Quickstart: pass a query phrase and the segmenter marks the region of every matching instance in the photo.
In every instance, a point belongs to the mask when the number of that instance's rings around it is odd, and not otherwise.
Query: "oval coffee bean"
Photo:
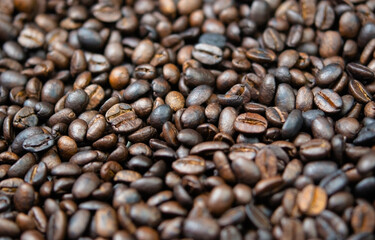
[[[236,119],[234,123],[234,129],[242,133],[249,134],[257,134],[265,132],[268,126],[268,123],[266,119],[260,115],[255,113],[243,113],[245,114],[240,114]]]

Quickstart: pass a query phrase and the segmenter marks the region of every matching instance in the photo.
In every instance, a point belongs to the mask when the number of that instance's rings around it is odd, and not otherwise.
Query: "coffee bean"
[[[295,96],[293,92],[293,90],[289,84],[282,83],[278,85],[275,96],[275,105],[281,109],[285,111],[290,112],[295,108]]]
[[[255,113],[244,113],[246,114],[242,114],[237,117],[234,123],[234,127],[236,131],[238,131],[242,133],[251,134],[257,134],[262,133],[267,129],[268,123],[266,119],[260,115]]]
[[[327,140],[321,139],[314,139],[300,146],[300,153],[302,158],[307,160],[322,159],[329,156],[330,154],[331,149],[331,145]]]
[[[330,28],[334,22],[335,18],[335,13],[330,3],[326,2],[320,2],[317,7],[316,11],[315,22],[315,26],[320,29],[322,30],[326,30]]]
[[[341,98],[338,94],[333,91],[329,89],[323,89],[316,93],[314,97],[314,101],[318,108],[327,113],[336,113],[340,111],[343,103]]]
[[[74,184],[72,190],[73,196],[78,199],[86,198],[87,197],[96,189],[99,184],[99,179],[95,174],[91,173],[83,173],[77,180]]]
[[[104,237],[111,236],[115,233],[117,229],[116,212],[111,208],[105,208],[97,210],[94,216],[94,224],[96,231],[98,235]]]
[[[346,237],[348,234],[348,229],[343,220],[338,216],[334,213],[327,210],[326,210],[322,212],[322,213],[317,219],[317,221],[316,221],[319,234],[323,236],[328,236],[326,237],[335,236]],[[336,224],[331,224],[334,222]]]
[[[192,238],[212,239],[216,239],[218,237],[220,229],[218,223],[217,225],[216,221],[211,218],[207,217],[197,217],[193,218],[194,217],[186,219],[183,225],[183,232],[185,236]]]
[[[148,226],[153,227],[158,225],[161,219],[161,214],[159,210],[155,207],[149,206],[143,203],[137,203],[132,206],[130,210],[130,216],[133,220],[135,223]]]
[[[141,123],[142,123],[141,119],[137,118],[135,113],[133,109],[132,109],[130,105],[122,103],[118,103],[120,104],[116,104],[109,109],[106,113],[105,117],[107,121],[111,124],[113,129],[118,132],[130,132],[135,130],[140,127]]]
[[[375,34],[375,25],[372,23],[367,23],[365,24],[364,24],[359,32],[358,37],[358,43],[359,47],[363,47],[372,39]]]
[[[44,35],[39,29],[30,27],[26,27],[21,31],[19,36],[18,39],[18,43],[22,46],[26,48],[33,49],[38,48],[43,46],[44,42]]]
[[[29,210],[30,210],[34,203],[34,191],[33,187],[29,184],[28,183],[24,183],[18,187],[16,193],[15,191],[14,200],[15,208],[19,211],[25,212]]]
[[[120,67],[113,68],[110,75],[109,76],[109,83],[113,89],[119,90],[125,87],[129,82],[129,73],[127,68],[122,66]]]
[[[375,212],[373,208],[368,203],[364,202],[364,203],[357,205],[353,210],[351,221],[351,225],[355,233],[362,232],[371,232],[374,230],[374,226],[371,223],[375,217]]]
[[[297,203],[300,210],[302,212],[308,215],[313,216],[320,214],[326,207],[327,201],[327,195],[325,191],[321,188],[313,185],[308,185],[299,193],[298,194],[297,199]]]
[[[198,156],[191,155],[184,158],[180,159],[177,160],[172,163],[172,168],[177,172],[184,175],[187,174],[195,174],[199,175],[205,171],[205,160],[202,158]]]
[[[6,238],[34,239],[97,238],[130,239],[176,239],[183,238],[206,239],[370,239],[373,231],[374,167],[373,157],[375,138],[374,75],[375,27],[372,1],[354,1],[347,3],[324,1],[268,1],[256,0],[246,4],[230,1],[172,0],[148,1],[103,1],[96,3],[86,0],[76,4],[54,1],[45,4],[40,0],[0,0],[1,15],[0,26],[0,130],[3,136],[0,141],[0,235]]]
[[[303,122],[302,115],[301,111],[296,109],[291,112],[283,125],[281,132],[283,138],[285,139],[289,139],[294,137],[299,131],[302,127]]]
[[[65,213],[61,210],[58,210],[49,218],[47,230],[46,236],[47,234],[47,239],[63,239],[65,238],[67,223],[67,217]]]
[[[213,33],[203,33],[199,38],[199,43],[203,43],[216,46],[220,48],[222,48],[225,46],[226,38],[224,35]]]
[[[9,70],[4,72],[3,72],[0,77],[1,84],[6,88],[9,89],[16,87],[23,86],[26,84],[27,80],[26,76],[22,75],[22,74],[15,71]]]
[[[54,145],[54,141],[53,137],[49,134],[37,134],[39,135],[34,135],[26,139],[25,140],[22,145],[24,150],[32,152],[38,152],[46,150],[50,148]]]
[[[1,218],[0,221],[0,228],[1,226],[0,234],[5,237],[9,237],[12,238],[17,237],[19,236],[21,232],[19,228],[16,223],[10,220],[4,219],[6,218]]]
[[[342,41],[341,37],[339,33],[335,31],[327,31],[326,33],[325,31],[321,44],[320,42],[319,52],[322,57],[331,57],[335,55],[337,55],[340,50],[342,45]]]
[[[177,137],[178,141],[185,145],[191,147],[196,145],[203,141],[202,136],[196,131],[192,129],[183,129],[178,133]]]
[[[196,45],[195,45],[193,50],[192,52],[192,56],[199,61],[204,64],[210,65],[214,65],[220,63],[222,60],[222,54],[223,54],[221,49],[213,45],[211,45],[204,43],[200,43]]]
[[[266,230],[270,230],[271,228],[271,224],[267,218],[258,207],[250,203],[246,205],[245,210],[247,216],[254,225],[258,228]]]
[[[68,237],[73,238],[77,237],[82,236],[87,227],[88,224],[90,219],[90,212],[87,210],[79,209],[81,210],[77,210],[71,217],[69,221],[67,231]]]
[[[226,143],[222,141],[206,141],[208,142],[203,142],[196,145],[191,149],[190,153],[196,155],[211,155],[216,151],[226,151],[229,149],[229,145]]]
[[[207,101],[211,96],[212,94],[212,88],[206,85],[201,85],[199,86],[198,86],[192,90],[186,99],[186,106],[188,107],[194,105],[200,105]]]
[[[348,90],[349,92],[358,102],[363,103],[367,103],[371,101],[372,100],[372,96],[371,95],[365,88],[362,83],[356,80],[350,80],[349,83]]]
[[[339,134],[341,134],[349,139],[354,139],[360,129],[360,125],[357,119],[353,118],[342,118],[336,122],[335,129]]]
[[[331,64],[326,66],[320,71],[319,72],[317,78],[317,84],[320,86],[325,86],[330,84],[336,81],[340,78],[342,74],[342,70],[339,64]]]
[[[275,94],[276,88],[276,84],[275,79],[273,75],[268,74],[263,81],[259,88],[259,99],[258,97],[259,102],[266,105],[271,103],[273,100]]]
[[[77,32],[78,34],[78,38],[81,45],[84,48],[91,51],[96,51],[99,49],[101,49],[104,43],[98,32],[95,31],[91,29],[82,27],[84,28],[80,28]]]
[[[47,178],[48,166],[43,162],[38,163],[40,164],[35,165],[29,169],[24,178],[25,182],[32,184],[34,186],[38,186],[42,184],[46,179]]]
[[[276,59],[276,54],[271,50],[269,50],[261,48],[251,48],[253,49],[249,49],[246,53],[247,58],[258,63],[270,63],[275,61]]]
[[[262,36],[264,42],[267,48],[268,48],[274,51],[279,52],[283,50],[284,48],[284,43],[281,38],[279,33],[275,30],[272,28],[267,28],[264,32]]]
[[[232,191],[231,187],[230,187],[226,185],[219,185],[212,190],[209,197],[208,204],[208,208],[210,212],[216,215],[220,215],[221,214],[230,208],[234,200],[234,195]]]
[[[92,10],[93,15],[99,20],[103,22],[109,23],[114,22],[120,19],[121,17],[121,12],[117,9],[116,9],[114,5],[108,4],[99,4],[101,3],[94,5],[94,7]]]
[[[23,142],[28,138],[34,135],[38,134],[42,134],[44,132],[38,127],[31,127],[27,128],[18,134],[14,140],[11,146],[12,151],[15,153],[19,154],[23,152]]]
[[[33,109],[30,107],[23,107],[17,112],[13,119],[13,126],[20,129],[24,129],[28,127],[37,126],[39,120],[37,115],[35,114],[34,109]]]
[[[298,24],[294,25],[290,28],[288,36],[286,42],[287,46],[292,47],[296,47],[300,42],[302,38],[303,34],[303,29],[302,25]],[[292,11],[291,11],[289,12],[294,12]]]
[[[312,121],[311,128],[314,138],[330,140],[334,135],[334,131],[333,127],[327,118],[321,117],[319,117]]]
[[[243,158],[239,158],[235,160],[234,160],[231,165],[234,173],[239,182],[251,185],[255,184],[260,178],[261,177],[261,173],[259,169],[255,163],[251,161],[249,161]]]

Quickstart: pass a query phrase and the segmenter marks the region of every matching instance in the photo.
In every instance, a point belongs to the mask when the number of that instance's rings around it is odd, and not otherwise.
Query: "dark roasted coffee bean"
[[[199,175],[205,171],[205,160],[202,158],[198,156],[191,155],[181,159],[179,159],[173,162],[172,167],[175,171],[181,174],[195,174]]]
[[[72,188],[72,192],[74,197],[78,199],[86,198],[87,197],[96,189],[100,182],[99,183],[99,178],[93,173],[84,173],[77,179]]]
[[[250,220],[257,228],[266,230],[270,230],[271,228],[271,224],[268,219],[262,211],[256,206],[251,203],[246,205],[245,210],[247,216]]]
[[[25,140],[22,145],[24,150],[32,152],[40,152],[46,150],[50,148],[54,145],[54,141],[53,137],[49,134],[37,134],[39,135],[34,135],[26,139]]]
[[[38,122],[38,118],[34,111],[35,110],[30,107],[23,107],[17,112],[13,119],[13,126],[20,129],[24,129],[28,127],[37,126]]]
[[[303,34],[303,29],[302,25],[298,24],[297,24],[295,25],[294,25],[290,28],[289,33],[287,38],[286,43],[288,47],[294,47],[298,46],[298,45],[301,41]],[[294,11],[289,11],[292,12]]]
[[[83,111],[85,109],[89,102],[89,97],[85,91],[80,89],[77,89],[68,94],[65,101],[65,107],[68,108],[72,109],[75,113],[79,113]]]
[[[315,19],[315,26],[320,29],[322,30],[326,30],[330,28],[332,25],[335,19],[335,14],[334,10],[330,4],[329,2],[320,2],[317,7]]]
[[[298,193],[297,199],[297,203],[300,210],[302,212],[308,215],[314,216],[319,214],[326,208],[327,200],[327,196],[326,192],[322,188],[312,185],[307,185],[302,191]]]
[[[27,128],[18,134],[14,140],[11,146],[12,151],[17,154],[21,154],[24,150],[23,149],[23,142],[30,137],[34,135],[41,134],[43,133],[42,129],[38,127],[30,127],[28,128]]]
[[[372,100],[372,96],[371,95],[366,89],[360,81],[354,79],[349,81],[348,91],[358,102],[363,103],[367,103],[371,101]]]
[[[342,118],[336,122],[335,127],[336,132],[351,140],[354,139],[357,134],[360,130],[360,124],[357,119],[353,118]]]
[[[111,124],[113,129],[117,132],[131,132],[138,129],[141,126],[142,120],[138,118],[137,117],[134,111],[130,105],[122,103],[118,103],[120,104],[116,104],[109,109],[106,113],[105,117],[107,121]]]
[[[45,181],[47,177],[48,167],[44,162],[40,162],[39,164],[35,165],[29,169],[24,178],[25,182],[29,183],[35,186],[39,186],[40,185]]]
[[[374,227],[370,222],[374,221],[375,216],[375,212],[373,207],[369,204],[365,202],[363,202],[356,206],[353,210],[351,221],[351,225],[355,233],[362,232],[372,232],[374,229]]]
[[[339,33],[335,31],[328,31],[326,32],[325,32],[319,47],[319,54],[323,57],[332,57],[338,54],[340,50],[342,45],[342,41],[341,37]]]
[[[285,139],[289,139],[295,137],[298,133],[301,128],[302,128],[303,120],[301,111],[296,109],[291,112],[283,125],[281,132],[283,138]]]
[[[192,52],[192,56],[199,61],[204,64],[210,65],[214,65],[220,63],[222,60],[222,56],[223,54],[221,49],[213,45],[211,45],[204,43],[200,43],[196,45],[195,45],[193,50]]]
[[[79,209],[81,210],[76,211],[71,217],[69,221],[67,229],[67,233],[68,237],[72,238],[76,238],[77,237],[82,236],[82,235],[86,229],[90,219],[90,212],[87,210]]]
[[[375,35],[375,24],[369,22],[369,23],[364,24],[361,29],[358,35],[358,43],[359,47],[364,47]]]
[[[271,50],[269,50],[261,48],[251,48],[253,49],[249,49],[246,53],[247,58],[258,63],[270,63],[275,61],[276,59],[276,54]]]
[[[186,106],[188,107],[194,105],[200,105],[207,101],[210,97],[212,94],[212,88],[206,85],[200,85],[192,90],[189,94],[189,95],[186,99]]]
[[[215,82],[215,78],[213,74],[208,70],[203,68],[196,68],[188,67],[185,73],[185,80],[187,85],[190,86],[197,86],[206,84],[207,85],[212,86]]]
[[[279,33],[275,29],[271,28],[267,28],[264,32],[262,36],[264,44],[266,45],[266,47],[274,51],[279,52],[283,50],[284,48],[284,43]]]
[[[184,223],[183,226],[183,232],[186,237],[201,239],[216,239],[219,235],[220,228],[219,226],[214,219],[207,217],[199,217],[192,218],[194,217],[190,218],[187,218]]]
[[[154,127],[158,129],[161,129],[164,123],[170,119],[172,115],[172,109],[166,104],[164,104],[159,106],[152,111],[150,115],[150,124]]]
[[[34,191],[33,187],[29,184],[28,183],[24,183],[18,187],[16,192],[15,193],[14,198],[14,202],[16,210],[24,212],[30,210],[34,203]]]
[[[375,105],[372,100],[375,92],[375,28],[374,1],[286,1],[254,0],[249,4],[233,1],[172,0],[112,1],[56,1],[30,0],[2,0],[0,4],[0,133],[0,235],[7,239],[181,239],[372,239],[375,212],[373,204],[375,181],[374,177]]]
[[[15,71],[9,70],[4,72],[3,72],[0,77],[1,85],[8,89],[10,89],[16,87],[25,86],[25,85],[27,81],[27,77]]]
[[[63,96],[64,86],[63,82],[60,80],[56,80],[58,79],[54,80],[50,80],[46,82],[43,86],[41,94],[41,100],[49,103],[54,104]]]
[[[255,113],[244,113],[246,114],[242,114],[237,117],[234,123],[234,129],[242,133],[251,134],[257,134],[262,133],[267,129],[268,123],[266,119],[260,115]]]
[[[230,208],[234,200],[234,195],[232,189],[227,185],[219,185],[212,190],[210,194],[207,206],[211,213],[215,215],[219,215],[221,214]]]
[[[340,78],[342,74],[342,70],[339,64],[331,64],[326,66],[321,70],[319,72],[317,78],[317,84],[320,86],[326,86],[336,81]]]
[[[36,159],[34,155],[31,153],[27,153],[17,160],[9,169],[7,173],[9,177],[20,177],[22,178],[31,167],[36,163]]]
[[[320,185],[326,192],[328,196],[329,196],[337,192],[343,188],[344,188],[347,183],[348,183],[348,179],[346,175],[343,171],[339,170],[338,171],[327,176],[321,180]]]
[[[271,103],[273,100],[276,90],[276,85],[275,78],[273,75],[267,74],[265,77],[265,78],[259,88],[259,99],[258,97],[259,102],[266,105]]]
[[[203,43],[216,46],[220,48],[223,48],[225,45],[226,41],[226,37],[223,35],[215,33],[203,33],[199,38],[199,43]]]
[[[294,95],[292,87],[288,84],[282,83],[278,85],[275,96],[275,105],[281,109],[285,111],[290,112],[295,108],[295,95]]]
[[[44,35],[42,31],[37,28],[30,27],[26,27],[21,31],[19,36],[18,39],[18,43],[22,46],[26,48],[33,49],[38,48],[43,46],[44,42]]]
[[[330,156],[331,149],[331,145],[327,140],[321,139],[314,139],[300,146],[300,154],[302,158],[302,159],[311,160],[325,159],[325,158]]]
[[[111,236],[116,232],[117,228],[116,212],[111,207],[105,208],[104,208],[97,210],[93,218],[95,229],[98,235],[103,237],[107,237]]]
[[[330,140],[334,135],[334,131],[333,127],[327,118],[321,117],[319,117],[312,121],[311,128],[312,133],[314,137],[314,138]]]
[[[59,210],[52,214],[53,215],[49,218],[48,225],[46,235],[47,235],[47,239],[64,239],[66,234],[67,221],[67,217],[65,213],[61,210]]]
[[[181,122],[183,127],[186,128],[190,128],[194,129],[195,128],[199,125],[203,123],[205,119],[203,107],[194,105],[189,107],[182,113],[181,118]]]
[[[340,111],[342,107],[343,103],[341,97],[336,93],[330,89],[322,89],[322,90],[316,93],[314,97],[314,101],[318,108],[327,113],[336,113]]]
[[[239,182],[251,185],[255,184],[260,178],[261,177],[261,173],[259,169],[253,161],[249,161],[245,159],[241,158],[237,158],[239,159],[234,160],[231,165],[234,173]]]
[[[21,233],[21,231],[18,225],[14,222],[10,220],[3,218],[1,218],[0,221],[0,234],[5,237],[14,238],[18,237]]]
[[[375,76],[371,69],[363,65],[356,63],[349,63],[346,67],[350,74],[356,79],[360,79],[364,81],[370,81],[374,80]]]
[[[315,161],[307,163],[303,170],[304,174],[305,175],[313,180],[318,182],[326,176],[334,173],[337,169],[337,164],[333,162],[327,161]]]

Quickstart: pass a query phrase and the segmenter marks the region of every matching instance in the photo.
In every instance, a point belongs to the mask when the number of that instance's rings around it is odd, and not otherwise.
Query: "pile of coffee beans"
[[[374,240],[375,226],[375,0],[91,0],[0,0],[0,238],[6,240],[112,239],[116,240],[193,239],[251,240],[260,239],[333,239]]]

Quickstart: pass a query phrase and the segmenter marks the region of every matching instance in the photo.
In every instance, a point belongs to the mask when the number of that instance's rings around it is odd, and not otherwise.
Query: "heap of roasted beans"
[[[216,239],[227,240],[280,239],[284,240],[329,239],[374,240],[375,218],[375,35],[375,0],[237,0],[0,0],[0,233],[1,239],[37,240],[82,239],[146,240],[163,239]]]

